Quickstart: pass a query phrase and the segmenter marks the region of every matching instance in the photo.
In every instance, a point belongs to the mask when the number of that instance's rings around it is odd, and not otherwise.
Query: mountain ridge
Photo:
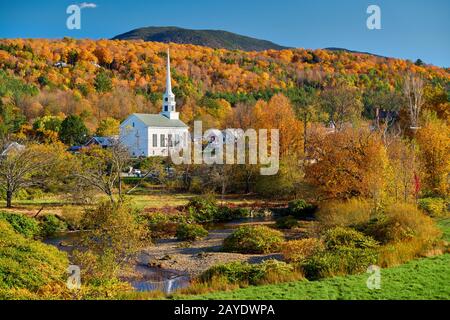
[[[199,45],[219,49],[250,51],[280,50],[289,48],[269,41],[242,35],[222,30],[198,30],[175,27],[176,26],[157,27],[151,26],[149,27],[137,28],[122,34],[117,35],[111,40],[142,40],[150,42],[160,42],[167,43],[171,42],[181,44],[188,44]]]

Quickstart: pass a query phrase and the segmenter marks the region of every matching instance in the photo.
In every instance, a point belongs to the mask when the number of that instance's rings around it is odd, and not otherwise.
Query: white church
[[[161,113],[157,114],[131,114],[120,126],[120,142],[128,148],[131,156],[137,157],[168,156],[170,148],[186,146],[188,137],[188,126],[179,119],[179,114],[176,110],[175,96],[172,91],[171,84],[170,59],[169,49],[167,52],[167,65],[166,90],[163,96],[163,109]]]

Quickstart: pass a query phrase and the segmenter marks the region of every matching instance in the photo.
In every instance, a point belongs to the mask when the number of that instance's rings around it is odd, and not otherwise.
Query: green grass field
[[[443,239],[450,242],[450,218],[441,218],[436,220],[438,225],[442,231],[443,233]]]
[[[127,196],[132,202],[137,209],[156,208],[162,208],[167,206],[172,207],[182,206],[187,204],[191,198],[195,196],[194,194],[184,193],[169,193],[154,189],[141,189],[137,192]],[[29,200],[13,200],[13,208],[9,209],[5,208],[6,204],[4,200],[0,200],[0,210],[29,214],[33,214],[42,207],[44,207],[42,214],[49,213],[54,214],[58,214],[63,206],[71,206],[70,201],[61,196],[53,195],[47,195],[41,199]],[[249,206],[260,200],[250,197],[246,198],[239,195],[229,195],[224,199],[224,203],[229,204]],[[98,197],[104,197],[103,195],[99,194]],[[221,199],[217,201],[221,204]],[[79,205],[79,207],[83,207],[83,205]]]
[[[356,275],[331,278],[318,281],[302,281],[272,285],[250,287],[228,292],[218,292],[199,296],[177,297],[186,299],[229,299],[246,300],[250,299],[261,300],[293,299],[298,300],[378,300],[388,299],[393,300],[401,300],[428,299],[432,300],[443,299],[450,299],[450,254],[443,255],[411,261],[401,266],[389,268],[381,270],[381,290],[369,290],[366,284],[369,274]],[[436,220],[443,231],[443,239],[450,242],[450,218]]]
[[[246,300],[250,299],[261,300],[349,300],[379,300],[388,299],[392,300],[437,299],[450,299],[450,253],[440,256],[415,260],[401,266],[381,270],[381,290],[369,290],[366,285],[368,274],[330,278],[318,281],[304,281],[262,286],[255,286],[228,292],[219,292],[200,296],[180,297],[186,299],[205,299]]]

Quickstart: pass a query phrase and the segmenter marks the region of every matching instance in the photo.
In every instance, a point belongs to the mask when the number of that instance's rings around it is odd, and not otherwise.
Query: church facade
[[[168,156],[171,148],[186,146],[187,143],[189,127],[179,119],[179,114],[176,110],[176,105],[175,96],[172,91],[171,83],[170,62],[170,55],[168,50],[167,57],[166,91],[163,96],[163,102],[162,111],[158,114],[131,114],[120,126],[120,141],[129,151],[132,157]]]

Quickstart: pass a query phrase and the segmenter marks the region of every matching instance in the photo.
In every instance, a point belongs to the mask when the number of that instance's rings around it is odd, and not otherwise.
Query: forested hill
[[[76,40],[68,38],[62,40],[24,39],[0,39],[0,123],[7,121],[16,129],[25,121],[32,123],[33,119],[47,115],[81,114],[90,128],[95,128],[99,120],[109,116],[121,120],[133,112],[159,112],[162,94],[165,87],[165,65],[167,44],[155,42],[111,40]],[[401,91],[401,83],[406,72],[420,73],[428,82],[427,94],[433,103],[446,102],[450,75],[448,69],[397,59],[378,57],[371,55],[340,51],[293,49],[244,52],[190,45],[171,44],[171,54],[173,85],[183,120],[188,123],[194,118],[220,119],[221,112],[240,103],[254,104],[258,99],[269,100],[275,93],[284,93],[295,105],[309,103],[325,89],[340,83],[355,89],[368,115],[375,104],[374,100]],[[388,97],[387,102],[394,101]]]
[[[133,30],[123,34],[115,36],[112,40],[139,40],[168,43],[189,44],[199,45],[214,48],[221,48],[231,50],[256,51],[261,51],[271,49],[279,50],[287,48],[269,41],[257,39],[221,30],[194,30],[175,27],[146,27]]]

